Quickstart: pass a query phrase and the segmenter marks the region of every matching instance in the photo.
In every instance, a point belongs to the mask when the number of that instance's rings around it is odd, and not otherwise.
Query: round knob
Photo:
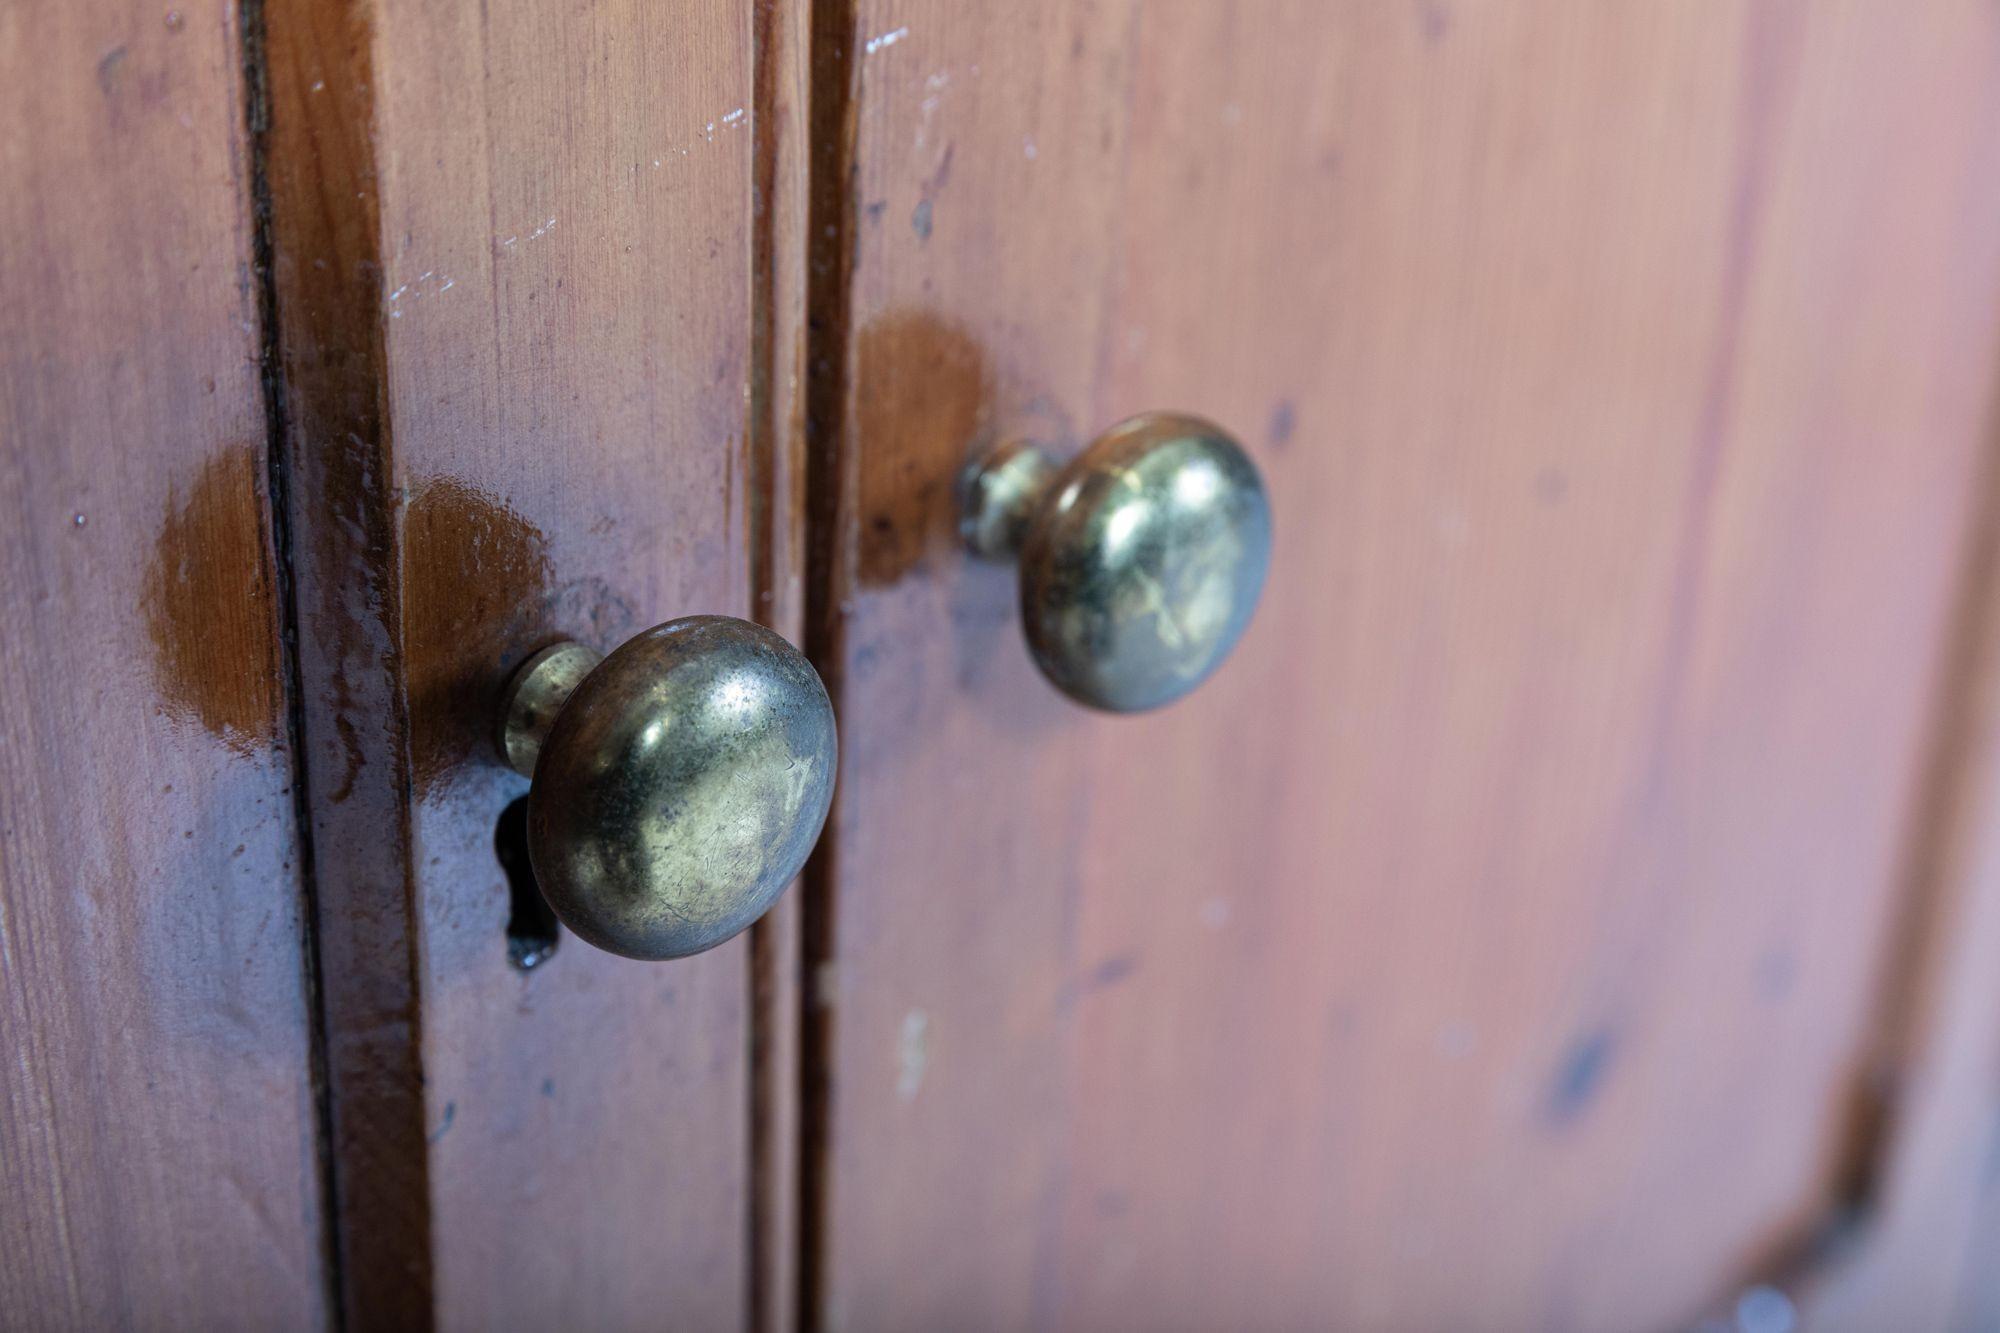
[[[1155,412],[1131,418],[1102,434],[1061,468],[1032,445],[1007,444],[968,472],[962,487],[963,535],[974,553],[1018,563],[1023,622],[1031,654],[1055,686],[1083,704],[1116,712],[1138,712],[1176,701],[1218,668],[1247,627],[1266,577],[1272,538],[1271,512],[1259,472],[1238,443],[1209,421],[1186,415]]]
[[[504,693],[499,741],[511,767],[532,778],[527,811],[528,853],[539,887],[559,919],[586,942],[627,957],[654,960],[689,956],[728,940],[763,914],[805,863],[828,813],[838,755],[832,706],[820,679],[805,658],[779,635],[749,622],[721,616],[692,616],[663,624],[634,637],[605,657],[577,643],[558,643],[525,661]]]

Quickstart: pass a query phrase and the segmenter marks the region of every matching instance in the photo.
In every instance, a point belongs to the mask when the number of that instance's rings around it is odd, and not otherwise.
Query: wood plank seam
[[[363,0],[323,6],[307,0],[267,0],[261,17],[268,107],[265,136],[275,343],[288,433],[283,443],[299,653],[301,748],[314,841],[321,976],[344,1315],[353,1326],[430,1327],[435,1318],[430,1169],[425,1113],[420,976],[411,858],[409,716],[402,681],[401,537],[394,483],[382,293],[372,23]]]
[[[291,515],[290,471],[286,464],[287,417],[278,340],[278,311],[273,259],[272,208],[270,181],[270,95],[265,0],[241,0],[241,30],[245,129],[248,142],[252,256],[259,327],[260,381],[265,417],[265,451],[278,610],[285,742],[292,757],[291,789],[304,917],[299,946],[311,1028],[309,1074],[315,1111],[321,1212],[322,1286],[331,1327],[346,1328],[339,1221],[339,1184],[332,1135],[332,1088],[329,1076],[326,1019],[319,940],[320,911],[311,815],[310,782],[304,758],[305,731]]]

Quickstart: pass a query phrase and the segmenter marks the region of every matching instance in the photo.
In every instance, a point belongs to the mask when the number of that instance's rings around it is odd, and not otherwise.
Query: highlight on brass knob
[[[515,674],[503,697],[498,741],[509,765],[532,779],[527,809],[527,848],[537,882],[555,915],[577,936],[612,953],[650,961],[688,956],[722,943],[761,917],[801,868],[825,824],[838,759],[834,718],[828,695],[814,669],[789,642],[761,626],[725,616],[690,616],[646,630],[604,657],[577,642],[558,643],[529,658]]]
[[[1052,683],[1082,704],[1121,713],[1160,707],[1187,694],[1218,668],[1249,624],[1267,574],[1272,536],[1270,508],[1259,472],[1239,444],[1212,422],[1183,414],[1149,413],[1128,419],[1098,437],[1062,467],[1031,444],[1009,443],[972,467],[961,482],[962,533],[971,550],[990,559],[1017,561],[1023,622],[1032,657]]]

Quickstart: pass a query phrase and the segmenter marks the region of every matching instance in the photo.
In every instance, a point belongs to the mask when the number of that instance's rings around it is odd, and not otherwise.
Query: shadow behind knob
[[[810,664],[784,639],[763,627],[728,617],[694,615],[650,629],[620,646],[587,674],[561,706],[536,759],[528,808],[528,850],[541,889],[561,921],[586,942],[624,956],[652,961],[687,956],[724,942],[763,915],[803,865],[825,823],[838,764],[834,717],[826,691]]]

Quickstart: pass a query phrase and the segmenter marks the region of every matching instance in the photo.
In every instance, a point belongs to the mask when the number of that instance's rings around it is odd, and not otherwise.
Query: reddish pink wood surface
[[[2000,232],[1995,12],[1989,6],[1300,4],[965,6],[868,0],[821,31],[821,261],[849,272],[817,293],[828,350],[815,401],[836,495],[820,640],[838,687],[846,761],[817,917],[815,1300],[828,1328],[1162,1325],[1655,1328],[1690,1318],[1817,1220],[1834,1187],[1888,951],[1991,407]],[[968,564],[953,547],[950,480],[970,451],[1014,431],[1069,446],[1131,411],[1195,409],[1239,430],[1271,481],[1279,542],[1267,600],[1236,660],[1184,706],[1136,720],[1084,716],[1040,682],[1023,653],[1008,574]]]
[[[271,541],[241,42],[233,5],[99,2],[0,8],[0,631],[0,1325],[34,1328],[318,1328],[326,1310],[299,854],[279,652],[279,608]]]

